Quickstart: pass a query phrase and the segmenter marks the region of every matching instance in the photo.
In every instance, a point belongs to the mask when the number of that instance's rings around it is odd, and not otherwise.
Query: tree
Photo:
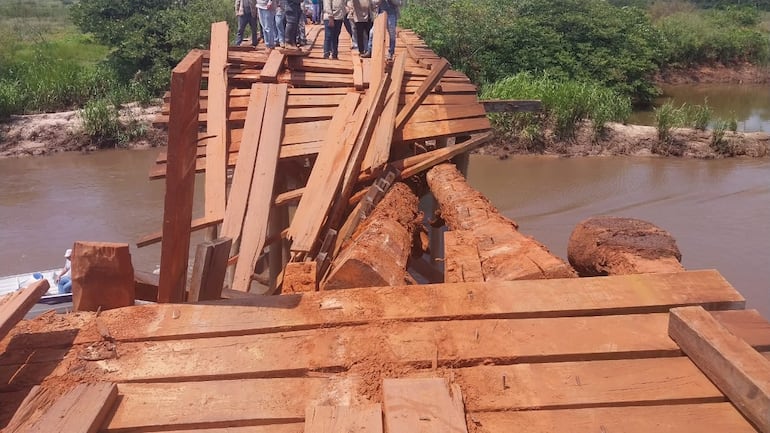
[[[192,48],[205,47],[208,41],[211,23],[225,20],[233,22],[233,8],[231,2],[226,0],[80,0],[71,7],[72,19],[82,31],[93,34],[100,42],[112,48],[108,60],[120,79],[127,80],[140,77],[156,88],[164,88],[167,84],[169,70]]]

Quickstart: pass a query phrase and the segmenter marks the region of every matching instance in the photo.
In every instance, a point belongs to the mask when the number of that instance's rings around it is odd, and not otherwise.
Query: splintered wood
[[[398,268],[365,285],[398,284],[415,280],[406,272],[413,222],[397,247],[399,259],[391,263],[385,254],[364,250],[339,258],[357,225],[364,220],[395,181],[421,174],[433,166],[476,147],[488,140],[490,125],[483,107],[476,97],[476,88],[463,73],[451,70],[448,62],[432,53],[411,33],[400,31],[394,59],[386,60],[388,39],[386,14],[380,14],[374,23],[373,57],[364,59],[341,47],[338,60],[324,59],[320,26],[307,26],[310,43],[298,57],[278,51],[246,50],[227,46],[227,24],[213,23],[210,50],[200,52],[203,72],[196,89],[172,90],[157,122],[183,132],[174,123],[182,109],[195,110],[195,116],[186,113],[187,133],[191,134],[184,145],[184,161],[178,160],[182,150],[173,148],[159,156],[150,178],[167,178],[167,186],[179,181],[189,190],[191,170],[205,173],[204,216],[193,218],[185,206],[173,228],[141,239],[141,247],[161,240],[169,252],[186,246],[177,238],[205,228],[233,241],[223,288],[241,291],[262,290],[254,281],[280,289],[285,276],[302,268],[286,268],[287,263],[317,262],[317,279],[311,284],[323,287],[328,277],[343,282],[352,256],[367,257],[375,270],[380,260]],[[180,256],[162,279],[160,302],[185,301]],[[183,197],[168,191],[166,205],[178,207]],[[355,287],[363,284],[357,276],[345,284],[332,284],[328,287]],[[174,101],[183,97],[197,102],[177,109]],[[171,272],[174,276],[173,296],[167,287]],[[396,218],[384,204],[384,219]],[[447,138],[461,136],[455,145],[447,146]],[[177,175],[178,166],[186,169],[184,180]],[[426,152],[425,141],[439,143]],[[208,270],[198,267],[196,275],[209,275]],[[267,268],[260,267],[264,257],[269,257]],[[269,276],[259,276],[269,267]],[[363,199],[366,207],[355,207]]]

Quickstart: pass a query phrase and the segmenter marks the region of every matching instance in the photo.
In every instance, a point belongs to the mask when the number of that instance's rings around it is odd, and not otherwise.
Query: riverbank
[[[677,68],[666,69],[655,75],[655,82],[659,85],[665,84],[670,85],[697,84],[765,84],[770,83],[770,66],[762,66],[749,63],[744,63],[735,65],[713,64],[681,69]]]
[[[0,123],[0,158],[47,155],[58,152],[71,151],[92,151],[100,149],[84,132],[82,121],[78,111],[61,112],[24,115],[13,115],[8,121]],[[142,138],[128,143],[129,148],[142,149],[166,144],[166,136],[165,132],[152,126],[152,120],[160,111],[160,106],[141,107],[137,104],[128,104],[121,109],[121,118],[123,122],[136,121],[146,131]]]
[[[628,125],[617,123],[608,123],[603,133],[596,138],[589,124],[582,125],[572,140],[558,140],[551,134],[545,134],[544,140],[534,143],[522,140],[512,140],[501,137],[476,152],[480,154],[493,155],[503,159],[513,155],[540,153],[561,156],[611,156],[615,155],[644,156],[658,155],[710,159],[731,156],[739,156],[761,158],[770,155],[770,134],[765,132],[736,132],[726,131],[720,143],[715,145],[713,131],[706,131],[684,128],[672,128],[669,140],[664,143],[658,138],[658,129],[652,126]]]

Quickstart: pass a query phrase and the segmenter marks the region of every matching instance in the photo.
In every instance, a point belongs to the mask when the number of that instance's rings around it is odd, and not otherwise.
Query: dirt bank
[[[77,111],[62,112],[17,116],[13,116],[6,122],[0,123],[0,158],[50,154],[63,151],[89,151],[97,149],[97,145],[83,132],[82,121]],[[129,148],[144,148],[157,146],[166,142],[165,133],[152,126],[151,122],[160,110],[160,106],[141,107],[135,104],[125,105],[121,112],[121,119],[125,122],[136,120],[148,131],[143,138],[128,144]]]
[[[647,156],[651,155],[676,156],[708,159],[732,156],[759,157],[767,157],[770,152],[770,134],[765,132],[726,132],[719,146],[713,144],[713,132],[682,128],[676,128],[671,131],[671,139],[667,142],[662,142],[658,138],[657,128],[652,126],[630,125],[609,122],[600,138],[594,136],[589,125],[584,125],[572,140],[558,140],[551,134],[547,134],[543,141],[535,143],[499,138],[477,151],[481,154],[494,155],[504,159],[512,155],[537,153],[550,154],[560,156],[599,156],[626,155]]]
[[[712,83],[729,84],[761,84],[770,83],[770,67],[766,66],[760,66],[748,63],[727,66],[720,64],[704,65],[692,68],[678,69],[673,68],[662,71],[655,76],[655,81],[659,84],[708,84]]]

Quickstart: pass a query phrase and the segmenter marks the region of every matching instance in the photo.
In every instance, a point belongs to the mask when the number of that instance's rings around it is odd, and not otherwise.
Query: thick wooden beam
[[[693,361],[725,394],[736,407],[764,433],[770,432],[770,361],[761,355],[745,341],[732,333],[700,306],[673,308],[670,315],[669,335]]]
[[[272,127],[262,129],[252,184],[249,196],[249,202],[242,230],[250,234],[241,241],[239,259],[235,269],[233,288],[247,293],[251,284],[251,277],[254,270],[259,256],[264,246],[267,233],[270,210],[272,206],[276,171],[279,156],[283,118],[287,96],[287,86],[283,84],[270,86],[266,105],[270,109],[265,113],[264,124]]]
[[[192,51],[172,70],[171,85],[171,110],[169,126],[168,161],[167,165],[163,228],[163,240],[161,248],[159,291],[158,302],[184,302],[187,272],[195,176],[195,168],[198,115],[198,94],[200,89],[202,60],[199,52]]]
[[[701,304],[710,309],[744,308],[744,298],[716,271],[692,271],[675,274],[653,274],[587,278],[428,285],[378,288],[376,297],[371,296],[371,289],[352,289],[344,291],[308,293],[298,296],[269,296],[237,301],[241,306],[176,305],[172,306],[134,307],[130,309],[145,318],[139,327],[120,327],[122,317],[110,310],[100,316],[108,326],[115,320],[114,338],[123,340],[180,338],[239,334],[254,334],[323,327],[332,324],[343,325],[395,320],[410,321],[432,321],[453,318],[461,319],[562,317],[571,316],[636,314],[670,311],[670,307]],[[770,324],[755,311],[721,312],[718,320],[725,322],[738,314],[745,323],[735,325],[757,330],[751,334],[740,334],[748,341],[767,340]],[[319,310],[318,305],[333,303],[340,308],[333,310]],[[403,299],[410,299],[410,309],[403,309]]]
[[[26,287],[0,298],[0,339],[4,338],[18,322],[22,320],[27,313],[35,304],[49,289],[49,283],[47,279],[43,279],[33,283]]]
[[[467,433],[464,405],[460,386],[456,384],[449,384],[447,380],[442,378],[429,378],[425,379],[383,379],[383,405],[386,430],[392,432],[456,433]]]
[[[266,62],[260,73],[259,80],[266,83],[276,83],[279,74],[283,68],[285,56],[286,55],[279,50],[274,48],[270,53]]]
[[[227,58],[229,32],[227,22],[217,22],[211,24],[211,42],[208,81],[208,106],[206,132],[212,136],[206,143],[206,169],[204,213],[209,220],[223,218],[225,212],[226,184],[226,174],[228,139],[227,110],[228,106]]]
[[[382,114],[378,120],[374,136],[372,142],[367,151],[366,157],[362,165],[362,170],[366,171],[374,167],[378,167],[388,162],[390,155],[391,144],[395,125],[395,119],[398,108],[398,99],[404,74],[405,57],[399,54],[393,64],[390,75],[391,81],[387,93]]]
[[[542,103],[538,100],[481,100],[480,102],[487,113],[499,113],[506,112],[504,113],[525,112],[534,112],[542,110]]]
[[[369,404],[361,406],[310,406],[306,409],[305,418],[305,426],[304,433],[341,433],[345,432],[358,433],[383,433],[381,404]]]
[[[212,241],[208,241],[198,244],[193,270],[188,298],[188,302],[195,302],[220,299],[223,286],[224,278],[232,242],[230,238],[222,237]]]

